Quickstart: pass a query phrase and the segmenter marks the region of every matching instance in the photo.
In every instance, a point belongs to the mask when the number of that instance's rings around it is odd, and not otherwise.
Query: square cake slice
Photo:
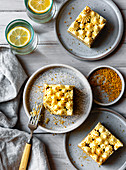
[[[95,127],[78,145],[79,148],[81,149],[94,160],[100,165],[108,159],[110,155],[120,147],[123,147],[123,144],[114,136],[99,122]]]
[[[90,7],[86,6],[84,9],[79,15],[76,19],[70,26],[67,31],[76,38],[83,42],[83,43],[89,47],[91,47],[91,46],[98,35],[106,24],[106,19],[105,19],[97,13],[92,10],[91,9]]]
[[[72,116],[73,114],[73,86],[69,85],[60,85],[62,84],[52,85],[44,84],[44,92],[43,103],[45,107],[51,114],[65,116]]]

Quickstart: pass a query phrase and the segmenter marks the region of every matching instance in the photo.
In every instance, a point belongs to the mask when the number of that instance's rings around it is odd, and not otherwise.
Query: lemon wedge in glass
[[[28,3],[29,8],[34,12],[37,13],[41,14],[39,13],[44,13],[48,11],[50,9],[52,2],[52,0],[29,0]]]
[[[26,28],[22,26],[17,26],[13,28],[12,28],[7,35],[7,38],[10,43],[11,44],[15,46],[20,47],[27,45],[29,43],[31,36],[31,35],[30,31]]]

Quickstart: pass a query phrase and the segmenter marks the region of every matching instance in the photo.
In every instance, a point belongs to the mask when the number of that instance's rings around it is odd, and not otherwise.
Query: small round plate
[[[112,0],[84,0],[85,1],[79,0],[70,0],[66,2],[65,2],[60,9],[56,19],[55,28],[57,37],[60,43],[67,52],[74,57],[78,59],[85,60],[98,60],[110,54],[118,45],[122,37],[123,33],[123,21],[122,16],[118,8]],[[90,48],[85,45],[81,42],[69,34],[67,31],[68,28],[75,19],[84,8],[85,6],[89,6],[93,10],[98,13],[102,16],[107,19],[107,23],[104,29],[99,36],[92,47],[93,48]]]
[[[43,85],[44,83],[51,84],[60,84],[74,85],[74,111],[73,116],[63,117],[57,115],[53,115],[49,113],[45,108],[43,111],[43,115],[42,122],[42,126],[39,126],[42,130],[53,133],[65,133],[70,131],[76,128],[82,124],[85,121],[89,114],[92,106],[92,93],[91,88],[87,80],[84,75],[74,68],[66,65],[58,64],[51,64],[53,65],[48,65],[43,67],[38,70],[31,76],[26,84],[23,95],[23,103],[26,114],[29,116],[29,112],[32,111],[33,107],[35,106],[35,102],[39,103],[42,102],[43,96]]]
[[[99,66],[90,71],[88,75],[88,80],[92,74],[93,73],[98,70],[103,68],[107,68],[115,71],[120,78],[122,83],[122,89],[119,96],[114,100],[110,102],[108,96],[107,98],[107,94],[99,89],[99,85],[94,88],[94,90],[92,90],[93,94],[94,102],[99,105],[104,106],[109,106],[114,104],[119,101],[123,94],[125,89],[125,83],[124,79],[122,75],[118,70],[113,67],[106,65],[101,65],[103,66]],[[111,86],[111,81],[110,84]]]
[[[71,132],[66,134],[64,140],[65,138],[64,142],[65,152],[67,157],[70,161],[72,163],[73,167],[78,169],[81,170],[94,170],[98,169],[103,170],[124,170],[126,167],[126,120],[125,118],[116,112],[109,109],[101,108],[97,109],[95,108],[90,114],[90,115],[86,121],[78,128],[75,130]],[[124,144],[124,146],[113,153],[104,164],[99,167],[99,165],[82,151],[77,145],[82,141],[95,126],[98,122],[100,122],[116,137]]]

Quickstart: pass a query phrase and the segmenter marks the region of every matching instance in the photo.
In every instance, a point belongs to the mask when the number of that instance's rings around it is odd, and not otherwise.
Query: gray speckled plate
[[[54,64],[52,65],[48,65],[43,67],[38,70],[31,76],[26,84],[23,95],[23,103],[26,114],[29,116],[29,113],[35,105],[35,102],[39,103],[42,102],[43,94],[43,85],[44,83],[53,84],[60,84],[58,83],[64,84],[73,85],[75,86],[74,91],[74,112],[73,116],[63,117],[56,115],[54,115],[50,114],[45,108],[42,112],[44,116],[42,118],[41,122],[42,126],[38,126],[43,130],[53,133],[64,133],[72,130],[76,128],[82,124],[88,116],[91,109],[92,103],[92,93],[91,88],[86,78],[79,71],[72,67],[66,65],[58,64]],[[47,118],[49,118],[49,122],[47,123],[46,124]]]
[[[106,56],[112,52],[118,45],[122,37],[123,33],[123,21],[122,16],[118,8],[113,1],[109,0],[81,0],[69,0],[61,7],[57,16],[56,21],[55,28],[57,37],[60,43],[68,53],[77,58],[83,60],[97,60],[102,58]],[[93,10],[97,12],[102,16],[107,19],[107,23],[106,26],[97,39],[94,43],[94,44],[91,49],[85,45],[81,42],[72,36],[67,32],[67,30],[70,24],[75,20],[78,15],[83,9],[83,8],[88,5]],[[68,15],[69,11],[72,14]],[[74,7],[74,9],[71,8]],[[71,17],[72,19],[69,18]]]
[[[64,142],[65,151],[68,158],[71,162],[73,166],[80,170],[106,170],[124,170],[126,167],[126,119],[122,116],[116,112],[109,109],[100,108],[98,109],[95,108],[90,114],[90,115],[86,121],[80,127],[73,131],[67,134],[66,134]],[[101,122],[110,132],[123,142],[124,146],[113,153],[103,165],[99,167],[97,163],[94,161],[88,156],[79,148],[77,147],[78,143],[80,143],[84,137],[86,137],[89,132],[93,129],[98,122]]]

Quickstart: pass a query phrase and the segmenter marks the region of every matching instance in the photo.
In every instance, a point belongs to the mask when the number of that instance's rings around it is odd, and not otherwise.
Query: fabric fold
[[[13,128],[16,124],[18,119],[18,115],[17,115],[19,107],[20,98],[21,96],[21,92],[20,92],[17,97],[10,101],[6,102],[4,102],[0,103],[0,126],[2,127]]]
[[[0,170],[18,170],[19,168],[20,163],[23,151],[26,143],[29,137],[29,134],[26,133],[15,129],[4,128],[0,127]],[[37,138],[34,137],[32,141],[32,147],[30,161],[29,160],[28,170],[50,170],[50,169],[47,156],[46,153],[44,144],[40,142]]]
[[[25,80],[26,80],[27,76],[22,67],[18,61],[16,57],[16,56],[11,53],[10,49],[3,47],[1,47],[0,50],[0,102],[4,102],[15,98],[17,95],[21,87]]]
[[[18,170],[19,168],[20,163],[24,147],[29,137],[29,134],[15,129],[9,129],[14,127],[17,123],[18,115],[19,104],[21,96],[21,87],[26,79],[27,77],[26,73],[25,72],[16,57],[16,56],[11,53],[10,49],[9,49],[5,47],[0,47],[0,170]],[[45,149],[44,144],[40,142],[37,138],[33,137],[32,151],[31,155],[31,159],[28,166],[28,170],[50,170],[50,169]]]

